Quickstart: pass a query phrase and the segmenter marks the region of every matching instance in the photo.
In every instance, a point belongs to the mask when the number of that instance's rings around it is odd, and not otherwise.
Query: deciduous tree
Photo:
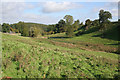
[[[85,29],[88,30],[91,25],[91,23],[92,23],[90,19],[87,19],[85,22]]]
[[[74,29],[72,25],[73,23],[73,17],[71,15],[67,15],[63,18],[65,19],[67,29],[66,34],[68,37],[72,37],[74,33],[73,34]]]
[[[72,25],[73,21],[73,17],[70,15],[66,15],[64,18],[66,22],[66,25]]]
[[[100,10],[99,15],[99,17],[100,29],[103,29],[107,27],[107,23],[111,22],[107,19],[112,19],[112,14],[108,11]]]

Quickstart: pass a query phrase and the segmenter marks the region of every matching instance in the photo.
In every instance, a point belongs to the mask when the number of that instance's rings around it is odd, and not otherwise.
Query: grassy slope
[[[92,36],[97,34],[97,32],[93,32],[95,33],[80,35],[82,36],[71,38],[72,39],[67,38],[69,39],[65,39],[65,41],[72,41],[70,42],[75,41],[89,42],[94,44],[98,44],[96,43],[101,44],[108,45],[113,44],[117,44],[119,42],[117,41],[112,40],[108,39],[104,39],[99,37],[92,37]],[[64,36],[66,34],[61,34],[61,36]],[[115,47],[117,45],[110,45]],[[57,35],[58,34],[54,35],[57,36]],[[60,36],[59,33],[58,35]],[[60,40],[62,41],[61,38]],[[58,40],[58,39],[57,38],[57,40]],[[64,41],[64,40],[63,39],[63,41]]]
[[[85,78],[90,77],[88,78],[101,77],[107,78],[110,77],[114,77],[114,75],[118,73],[118,55],[116,54],[91,50],[85,50],[80,48],[80,49],[76,47],[78,42],[82,42],[94,44],[103,44],[104,46],[111,46],[109,45],[106,44],[113,44],[117,43],[117,41],[105,39],[102,39],[98,37],[90,37],[95,34],[97,33],[90,33],[92,34],[87,34],[69,39],[57,39],[51,38],[53,39],[32,38],[18,36],[5,34],[2,35],[2,48],[3,68],[3,76],[6,76],[18,78],[23,78],[27,77],[31,78],[35,77],[44,78],[59,78],[63,77],[76,78]],[[60,36],[60,34],[56,34],[57,35],[52,35],[51,37],[59,35]],[[111,45],[112,48],[113,47],[118,47],[115,45]],[[64,35],[65,34],[61,34],[63,37]],[[79,47],[83,47],[85,46],[81,46]]]

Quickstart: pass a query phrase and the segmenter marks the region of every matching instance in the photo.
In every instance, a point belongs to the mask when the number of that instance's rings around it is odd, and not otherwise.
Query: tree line
[[[108,27],[111,23],[109,19],[112,19],[112,14],[108,11],[100,10],[99,13],[99,19],[96,19],[92,21],[93,20],[88,19],[84,22],[86,23],[84,25],[82,21],[81,23],[79,20],[74,21],[73,16],[69,15],[65,15],[64,18],[57,22],[59,23],[55,24],[47,25],[41,24],[29,23],[21,22],[21,21],[17,23],[13,24],[9,24],[5,23],[2,24],[2,32],[7,33],[5,32],[10,33],[21,33],[21,36],[33,37],[37,37],[39,35],[47,35],[52,34],[61,33],[65,32],[68,37],[78,36],[84,33],[90,29],[91,28],[96,27],[97,29],[95,30],[103,31],[108,29],[110,27]],[[78,33],[73,33],[76,31]]]
[[[3,23],[2,26],[2,32],[5,33],[21,33],[21,36],[33,37],[37,37],[39,35],[43,35],[44,31],[47,29],[47,25],[42,24],[30,23],[20,22],[22,21],[19,22],[14,24]]]
[[[112,14],[108,11],[100,10],[99,13],[99,19],[96,19],[92,21],[93,20],[88,19],[84,22],[86,23],[84,25],[82,21],[81,23],[79,20],[74,21],[73,16],[69,15],[64,16],[64,18],[60,20],[57,24],[51,25],[50,26],[48,30],[50,30],[47,32],[50,32],[52,34],[65,32],[66,34],[66,36],[70,37],[74,36],[78,36],[87,32],[88,30],[89,32],[91,28],[94,28],[99,31],[104,32],[104,31],[109,29],[110,28],[112,24],[109,19],[112,19]],[[76,32],[78,33],[75,33]]]

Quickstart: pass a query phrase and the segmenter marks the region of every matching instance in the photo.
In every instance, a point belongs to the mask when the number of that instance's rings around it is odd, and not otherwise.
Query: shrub
[[[67,37],[71,37],[74,36],[74,32],[73,34],[74,30],[73,27],[69,27],[66,32]]]
[[[39,33],[39,29],[38,29],[35,27],[31,27],[29,31],[29,36],[32,37],[37,37]]]
[[[29,28],[28,27],[24,27],[22,32],[21,33],[22,36],[27,36],[28,38],[29,34]]]

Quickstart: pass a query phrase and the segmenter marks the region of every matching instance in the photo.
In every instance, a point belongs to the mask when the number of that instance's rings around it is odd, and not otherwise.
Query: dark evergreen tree
[[[58,27],[57,31],[58,30],[57,32],[59,33],[67,31],[66,30],[66,25],[64,20],[62,18],[58,23],[57,29]]]

